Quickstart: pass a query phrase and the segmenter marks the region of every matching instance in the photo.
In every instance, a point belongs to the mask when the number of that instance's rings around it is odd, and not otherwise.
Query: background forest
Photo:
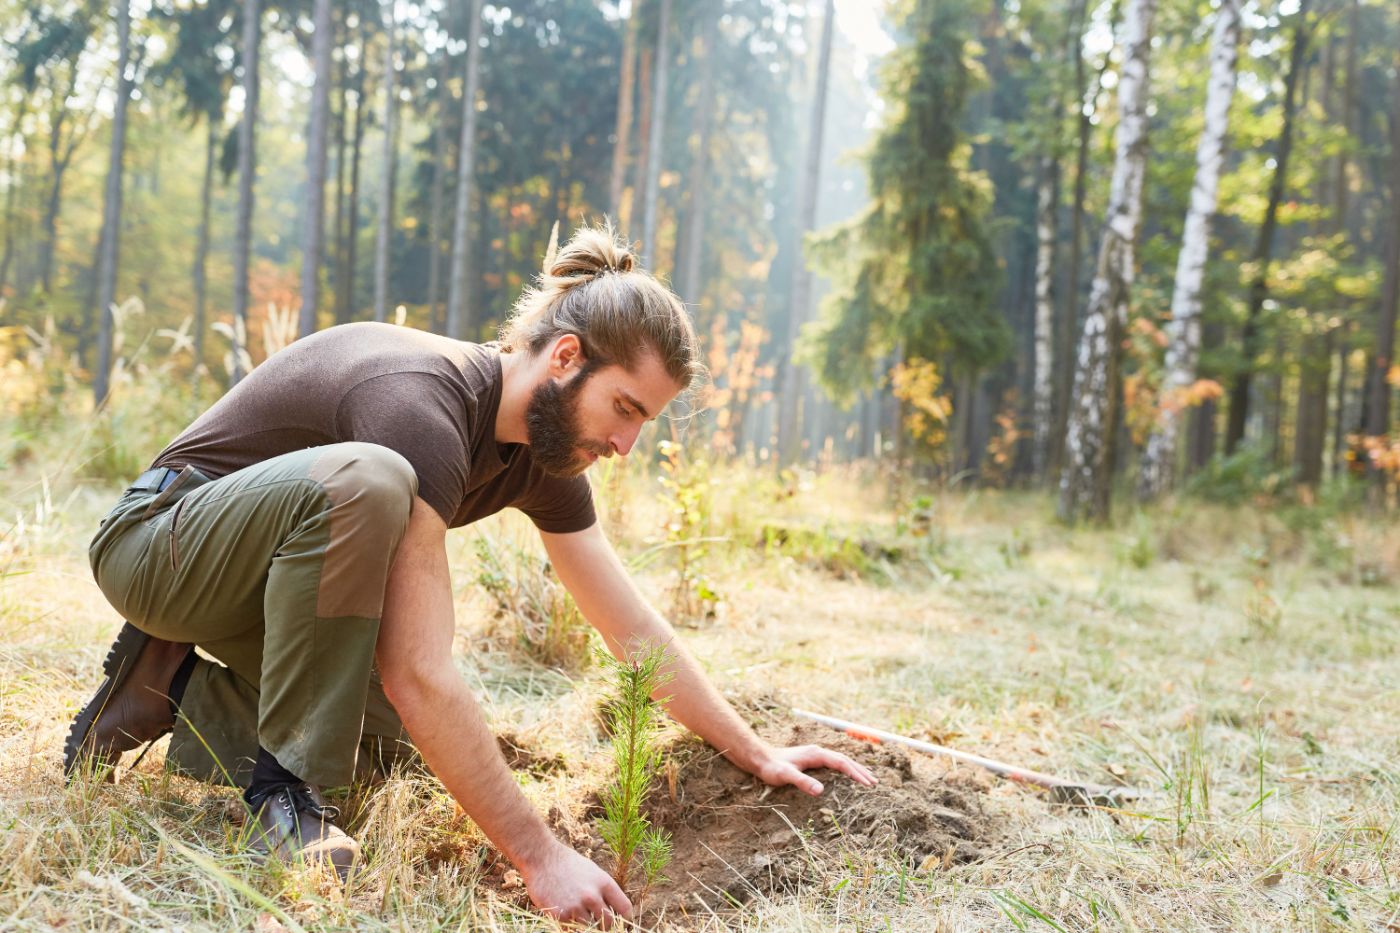
[[[3,250],[0,267],[9,366],[37,351],[100,400],[133,362],[209,374],[192,410],[294,335],[352,319],[389,319],[470,339],[487,339],[538,266],[552,227],[610,218],[693,309],[714,372],[693,435],[716,453],[782,461],[898,456],[948,478],[1059,487],[1063,517],[1106,514],[1111,477],[1149,499],[1192,478],[1224,495],[1316,487],[1329,477],[1396,470],[1393,355],[1400,242],[1400,15],[1391,3],[1345,0],[1248,3],[906,0],[888,6],[743,0],[287,4],[285,2],[9,4],[3,22]]]
[[[121,765],[115,782],[62,781],[60,749],[121,621],[93,582],[86,547],[103,514],[175,434],[267,356],[314,329],[371,318],[475,340],[490,339],[558,233],[608,218],[692,310],[711,375],[693,399],[643,434],[635,454],[591,471],[602,524],[632,576],[744,717],[770,742],[838,745],[881,775],[873,791],[828,774],[821,798],[758,786],[676,726],[664,734],[650,817],[674,836],[670,878],[638,896],[637,929],[698,931],[1212,929],[1398,930],[1400,923],[1400,524],[1400,369],[1394,357],[1400,287],[1400,5],[1393,0],[424,0],[0,0],[0,929],[539,930],[518,876],[430,774],[328,790],[367,857],[351,885],[246,857],[247,813],[237,794],[164,771],[164,749]],[[457,635],[453,653],[524,792],[563,841],[606,864],[595,817],[611,741],[597,716],[609,688],[588,628],[520,515],[508,510],[447,537]],[[798,720],[795,707],[1114,789],[1092,805]]]

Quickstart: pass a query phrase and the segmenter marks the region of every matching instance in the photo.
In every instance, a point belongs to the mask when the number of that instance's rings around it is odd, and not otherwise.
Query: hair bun
[[[635,265],[635,259],[627,245],[619,240],[610,229],[591,228],[580,231],[558,250],[546,271],[548,276],[563,279],[591,279],[606,272],[632,272]]]

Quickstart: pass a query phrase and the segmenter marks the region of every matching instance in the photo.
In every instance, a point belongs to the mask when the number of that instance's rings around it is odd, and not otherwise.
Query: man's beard
[[[602,455],[595,445],[583,441],[578,421],[580,393],[593,371],[591,363],[585,363],[577,375],[566,383],[561,384],[552,379],[547,379],[534,389],[528,402],[525,414],[527,437],[532,459],[543,471],[554,476],[571,477],[581,474],[591,463],[581,449]]]

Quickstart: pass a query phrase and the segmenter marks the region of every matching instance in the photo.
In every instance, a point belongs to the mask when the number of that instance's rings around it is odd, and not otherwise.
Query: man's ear
[[[555,340],[549,352],[548,373],[550,377],[559,378],[581,369],[585,361],[580,340],[576,334],[563,334]]]
[[[575,333],[565,333],[557,337],[549,350],[549,378],[562,378],[581,369],[584,364],[584,347]]]

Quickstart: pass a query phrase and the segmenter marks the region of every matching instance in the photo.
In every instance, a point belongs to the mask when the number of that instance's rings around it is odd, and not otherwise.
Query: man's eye
[[[615,407],[619,414],[625,417],[630,416],[630,410],[629,410],[619,403],[615,403]]]

